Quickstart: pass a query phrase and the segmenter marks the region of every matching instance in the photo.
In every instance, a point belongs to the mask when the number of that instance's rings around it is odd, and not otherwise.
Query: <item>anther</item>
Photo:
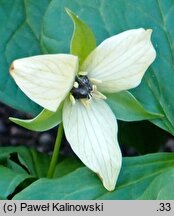
[[[90,100],[84,99],[80,99],[81,103],[83,104],[85,108],[89,108],[90,102]]]
[[[98,91],[97,90],[97,89],[96,85],[92,85],[92,92]]]
[[[79,87],[79,83],[75,81],[73,86],[74,88],[78,88]]]
[[[73,105],[74,105],[76,101],[75,100],[74,96],[73,96],[71,93],[69,97],[72,104]]]
[[[93,78],[89,78],[90,81],[94,84],[101,84],[102,82],[102,80],[100,80]]]
[[[98,91],[94,91],[96,92],[92,92],[92,96],[94,96],[96,98],[101,99],[105,99],[103,100],[107,99],[107,97]]]
[[[85,76],[88,74],[87,71],[80,71],[78,74],[78,75]]]

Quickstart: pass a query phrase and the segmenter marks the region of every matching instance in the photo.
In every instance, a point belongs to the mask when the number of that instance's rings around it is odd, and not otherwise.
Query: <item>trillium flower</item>
[[[16,60],[11,64],[10,72],[17,84],[28,97],[46,109],[55,112],[63,103],[62,115],[63,125],[66,137],[73,150],[85,165],[98,174],[102,181],[105,188],[110,191],[114,189],[121,167],[122,157],[117,138],[117,124],[115,116],[105,100],[105,93],[112,93],[130,89],[139,85],[146,70],[155,59],[156,53],[151,42],[151,30],[145,30],[141,28],[126,31],[117,35],[111,37],[105,40],[96,48],[91,52],[80,66],[78,57],[70,54],[60,54],[40,55]]]

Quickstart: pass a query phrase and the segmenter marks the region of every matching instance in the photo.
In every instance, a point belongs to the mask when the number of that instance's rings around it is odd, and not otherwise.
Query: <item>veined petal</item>
[[[66,96],[72,87],[74,81],[75,75],[78,69],[78,59],[76,56],[65,54],[53,54],[49,55],[42,55],[36,56],[15,60],[12,64],[10,68],[10,72],[17,84],[26,95],[31,99],[43,107],[51,111],[56,111],[61,102]]]
[[[154,60],[156,56],[155,48],[154,49],[150,39],[152,30],[145,30],[141,28],[126,31],[115,36],[110,37],[104,41],[89,55],[83,64],[81,70],[88,72],[88,77],[97,79],[103,82],[97,86],[99,91],[108,92],[116,92],[136,87],[140,83],[143,76],[145,72],[150,65]]]
[[[63,110],[63,123],[66,137],[71,146],[73,150],[85,165],[98,174],[102,181],[105,188],[110,191],[114,190],[118,175],[120,170],[122,158],[120,150],[117,139],[117,123],[114,115],[108,105],[102,100],[98,100],[92,98],[88,107],[85,107],[82,103],[78,101],[73,105],[67,100],[65,104]]]

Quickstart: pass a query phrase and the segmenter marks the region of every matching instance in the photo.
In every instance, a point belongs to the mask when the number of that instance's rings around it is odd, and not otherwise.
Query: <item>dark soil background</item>
[[[37,151],[46,153],[51,154],[53,150],[54,144],[56,137],[58,128],[56,127],[48,131],[42,132],[37,132],[28,130],[22,127],[15,124],[8,119],[10,117],[14,117],[24,119],[29,119],[33,117],[21,111],[18,111],[2,103],[0,103],[0,146],[21,146],[19,145],[35,148]],[[64,139],[61,148],[61,154],[71,155],[73,153],[70,147],[65,138]]]
[[[0,103],[0,146],[18,146],[20,145],[35,148],[37,151],[46,153],[51,154],[53,150],[55,140],[57,132],[57,127],[45,132],[38,132],[30,131],[17,125],[13,123],[7,118],[11,117],[9,116],[24,119],[28,119],[33,117],[21,111],[18,111],[9,107],[2,103]],[[132,156],[139,155],[138,151],[135,150],[139,148],[129,146],[129,141],[133,139],[133,140],[137,141],[139,145],[144,145],[141,136],[142,135],[134,129],[138,127],[144,134],[147,139],[144,141],[146,146],[141,148],[146,148],[148,142],[150,147],[155,143],[159,143],[158,137],[161,141],[160,146],[156,146],[155,148],[150,148],[149,152],[156,152],[157,147],[159,151],[165,151],[170,152],[174,151],[174,139],[171,135],[157,127],[149,123],[145,123],[139,122],[140,123],[126,123],[126,128],[123,123],[119,123],[123,131],[123,134],[127,132],[128,128],[129,128],[130,133],[134,135],[128,136],[127,140],[119,136],[121,140],[120,142],[123,156]],[[60,153],[64,155],[72,155],[73,153],[70,146],[64,137],[61,147]],[[158,136],[159,132],[163,134],[162,138]],[[140,135],[140,139],[138,139],[138,135]],[[139,125],[135,127],[135,124]],[[151,130],[151,136],[149,136]],[[145,151],[144,153],[149,153]]]

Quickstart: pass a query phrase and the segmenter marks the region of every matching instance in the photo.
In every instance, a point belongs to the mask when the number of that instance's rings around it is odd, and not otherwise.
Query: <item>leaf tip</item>
[[[81,22],[78,15],[77,15],[68,8],[65,8],[66,13],[67,13],[72,20],[75,26],[76,26],[76,22],[79,21]]]
[[[70,11],[70,9],[66,7],[63,9],[67,12],[65,13],[69,13]]]
[[[68,15],[72,18],[75,16],[76,17],[75,15],[69,8],[65,7],[65,10]]]

